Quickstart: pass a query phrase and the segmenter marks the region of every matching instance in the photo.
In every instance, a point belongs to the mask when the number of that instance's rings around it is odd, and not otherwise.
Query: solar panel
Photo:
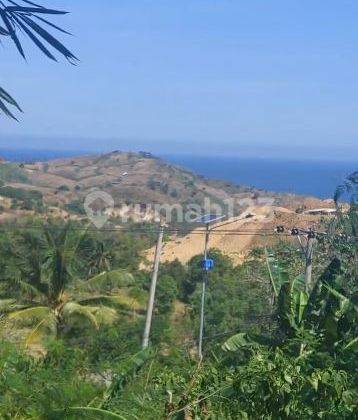
[[[199,223],[208,224],[213,223],[217,221],[221,220],[227,216],[223,215],[219,216],[216,214],[206,214],[206,215],[198,217],[198,218],[194,220],[194,222]]]

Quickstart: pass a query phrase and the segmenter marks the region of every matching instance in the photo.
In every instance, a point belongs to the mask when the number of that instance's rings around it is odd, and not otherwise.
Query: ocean
[[[239,185],[250,186],[269,191],[280,192],[285,192],[306,195],[310,195],[325,199],[332,197],[337,186],[342,183],[345,177],[354,171],[358,170],[358,160],[352,161],[337,161],[309,160],[305,161],[297,160],[253,158],[202,156],[197,156],[173,154],[159,156],[171,163],[184,167],[208,178],[227,180]],[[0,156],[11,161],[24,161],[29,162],[39,160],[45,160],[89,154],[83,151],[73,151],[69,152],[45,150],[34,151],[30,150],[10,150],[0,149]]]
[[[68,151],[42,150],[34,150],[28,149],[18,150],[6,149],[0,148],[0,156],[5,159],[9,161],[18,162],[24,162],[28,163],[38,161],[43,161],[60,158],[64,158],[76,156],[80,156],[89,153],[82,151]]]
[[[250,186],[269,191],[291,193],[316,196],[323,199],[332,198],[336,188],[344,179],[348,175],[358,169],[358,161],[347,162],[343,161],[321,161],[309,160],[305,161],[295,160],[228,157],[202,156],[176,155],[163,155],[162,157],[170,162],[187,168],[208,178],[228,180],[236,184]]]

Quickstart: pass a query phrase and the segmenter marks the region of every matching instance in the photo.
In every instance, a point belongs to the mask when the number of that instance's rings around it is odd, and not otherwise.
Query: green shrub
[[[84,215],[86,214],[83,201],[79,200],[75,200],[65,205],[65,209],[69,211],[70,212],[75,213],[80,215]]]
[[[62,192],[66,192],[70,191],[70,188],[66,185],[62,185],[58,187],[58,191]]]
[[[55,410],[61,410],[73,406],[87,405],[97,396],[100,390],[96,384],[88,379],[88,370],[84,353],[78,349],[68,348],[61,342],[55,342],[47,355],[44,359],[37,360],[21,352],[7,342],[0,342],[0,417],[6,419],[15,418],[28,419],[32,418],[43,419],[56,419]]]
[[[13,182],[26,183],[28,182],[28,178],[25,171],[16,164],[6,163],[4,163],[0,165],[0,180],[6,182]]]
[[[43,198],[42,193],[36,190],[26,190],[18,188],[8,187],[0,187],[0,195],[4,197],[13,199],[12,208],[19,208],[26,210],[34,210],[41,211],[43,207]],[[17,203],[20,201],[22,204]]]

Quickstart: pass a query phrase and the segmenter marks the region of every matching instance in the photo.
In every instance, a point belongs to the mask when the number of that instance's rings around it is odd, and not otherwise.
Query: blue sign
[[[202,261],[202,268],[207,271],[212,270],[214,267],[214,260],[212,259],[206,259]]]

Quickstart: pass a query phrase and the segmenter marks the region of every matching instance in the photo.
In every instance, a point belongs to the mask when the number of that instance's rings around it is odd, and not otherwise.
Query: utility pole
[[[206,287],[208,280],[208,269],[205,267],[203,267],[203,274],[202,289],[201,302],[200,321],[199,342],[198,351],[199,355],[199,359],[202,360],[203,356],[202,351],[203,333],[204,329],[204,321],[205,299]],[[208,260],[207,259],[209,239],[209,223],[207,223],[206,226],[205,238],[204,257],[204,261]]]
[[[205,298],[206,288],[208,281],[208,271],[214,267],[214,261],[208,259],[208,250],[210,230],[210,225],[226,217],[224,214],[220,216],[212,214],[207,214],[195,220],[200,223],[205,223],[206,228],[205,235],[205,244],[204,251],[203,270],[202,293],[201,298],[200,321],[200,325],[198,345],[198,354],[200,362],[203,358],[203,340],[204,326]],[[219,225],[211,229],[214,229],[222,225]]]
[[[316,235],[313,229],[311,228],[307,231],[303,231],[294,227],[291,231],[291,235],[297,236],[300,245],[305,259],[305,290],[308,294],[312,289],[312,271],[313,249]],[[307,234],[306,244],[303,243],[300,236],[302,233]]]
[[[305,251],[305,261],[306,259],[305,268],[305,287],[306,293],[309,293],[312,289],[312,265],[313,251],[313,247],[315,239],[315,234],[311,229],[308,233],[307,239],[307,243]]]
[[[147,310],[145,327],[143,336],[142,347],[144,349],[148,348],[149,343],[149,339],[151,327],[152,317],[154,305],[155,296],[158,274],[160,259],[162,248],[164,230],[164,226],[160,226],[157,242],[154,262],[151,283],[148,303]]]

